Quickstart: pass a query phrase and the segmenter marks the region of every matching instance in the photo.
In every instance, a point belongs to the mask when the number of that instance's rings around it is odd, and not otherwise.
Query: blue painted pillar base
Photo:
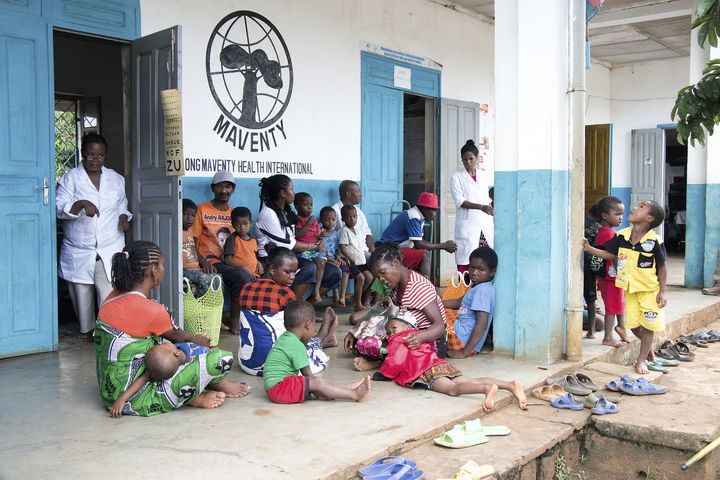
[[[704,249],[705,241],[706,184],[688,184],[686,196],[686,220],[685,243],[685,287],[702,287],[704,283],[703,275],[704,269],[705,253]]]
[[[720,184],[707,184],[705,194],[705,207],[704,256],[703,283],[705,287],[711,287],[715,282],[713,275],[717,268],[718,256],[718,248],[720,248]],[[688,211],[690,207],[688,204]]]
[[[568,223],[567,201],[568,171],[524,170],[515,172],[495,172],[495,247],[499,257],[499,264],[496,276],[496,304],[494,322],[494,347],[496,352],[508,354],[518,359],[548,363],[560,359],[564,352],[565,314],[568,255],[567,241]]]

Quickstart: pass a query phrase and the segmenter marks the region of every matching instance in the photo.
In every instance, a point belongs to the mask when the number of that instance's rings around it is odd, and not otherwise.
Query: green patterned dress
[[[195,398],[204,391],[208,384],[222,381],[233,365],[233,356],[231,352],[218,349],[200,355],[189,363],[180,366],[172,377],[164,381],[150,381],[123,406],[123,415],[150,416],[166,412],[180,407]],[[101,398],[106,408],[110,407],[122,392],[130,386],[132,382],[144,373],[144,356],[149,349],[163,341],[160,336],[140,337],[132,337],[98,320],[94,331],[94,341],[97,375]]]

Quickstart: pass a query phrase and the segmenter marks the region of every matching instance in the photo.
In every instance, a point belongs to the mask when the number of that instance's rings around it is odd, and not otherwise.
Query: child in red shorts
[[[625,327],[624,316],[625,306],[623,290],[615,286],[616,272],[615,262],[604,260],[605,265],[597,273],[597,283],[605,308],[605,332],[602,344],[611,346],[618,347],[629,341]],[[613,229],[620,226],[623,220],[624,206],[619,197],[607,196],[602,198],[590,208],[590,214],[598,220],[600,227],[595,239],[595,247],[600,248],[617,234]],[[620,342],[613,337],[613,326],[615,332],[620,336]],[[617,326],[614,325],[617,316]]]
[[[347,385],[338,385],[314,376],[311,372],[305,343],[313,336],[315,317],[314,308],[307,301],[288,301],[284,311],[284,324],[286,331],[277,339],[267,357],[263,370],[264,386],[269,399],[274,402],[284,404],[301,403],[312,398],[311,394],[320,399],[348,399],[362,402],[370,392],[370,380],[367,376],[358,382]]]

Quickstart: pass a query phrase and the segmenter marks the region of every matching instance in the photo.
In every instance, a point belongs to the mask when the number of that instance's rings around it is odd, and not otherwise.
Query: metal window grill
[[[77,100],[59,99],[55,99],[54,123],[55,129],[55,161],[56,181],[67,171],[77,166],[79,162],[79,141],[78,104]]]

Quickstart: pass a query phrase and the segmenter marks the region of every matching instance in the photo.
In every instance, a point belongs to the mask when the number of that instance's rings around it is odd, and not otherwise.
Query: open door
[[[460,150],[468,139],[473,139],[479,144],[479,112],[480,105],[476,103],[442,98],[440,102],[441,116],[440,123],[441,127],[440,142],[441,147],[440,162],[441,168],[439,184],[441,185],[440,206],[441,210],[439,219],[442,238],[447,239],[454,238],[456,209],[451,193],[450,176],[463,167],[460,154]],[[451,275],[456,271],[455,256],[448,254],[440,254],[440,286],[449,284]]]
[[[665,208],[665,139],[663,129],[656,128],[650,129],[632,130],[631,168],[631,204],[628,209],[641,200],[653,200]],[[663,238],[665,226],[661,225],[654,230]]]
[[[608,195],[610,188],[610,140],[611,124],[600,124],[598,125],[589,125],[585,126],[585,209],[586,213],[592,205],[602,198]]]
[[[0,55],[11,68],[0,69],[0,226],[0,358],[52,350],[57,347],[56,310],[55,216],[54,193],[55,184],[50,113],[54,105],[49,61],[50,29],[46,24],[0,15]]]
[[[159,91],[172,88],[179,88],[179,56],[177,46],[179,42],[179,27],[177,26],[141,38],[132,42],[131,52],[132,98],[132,159],[130,187],[130,208],[134,216],[132,223],[132,240],[150,240],[159,246],[164,255],[165,277],[159,288],[154,291],[153,298],[166,306],[177,323],[182,324],[182,315],[180,293],[181,278],[180,241],[181,236],[180,211],[180,177],[166,176],[164,157],[164,117]]]
[[[374,238],[378,240],[391,220],[391,208],[394,202],[403,199],[403,91],[368,83],[364,86],[361,119],[361,166],[362,209],[366,216]]]

